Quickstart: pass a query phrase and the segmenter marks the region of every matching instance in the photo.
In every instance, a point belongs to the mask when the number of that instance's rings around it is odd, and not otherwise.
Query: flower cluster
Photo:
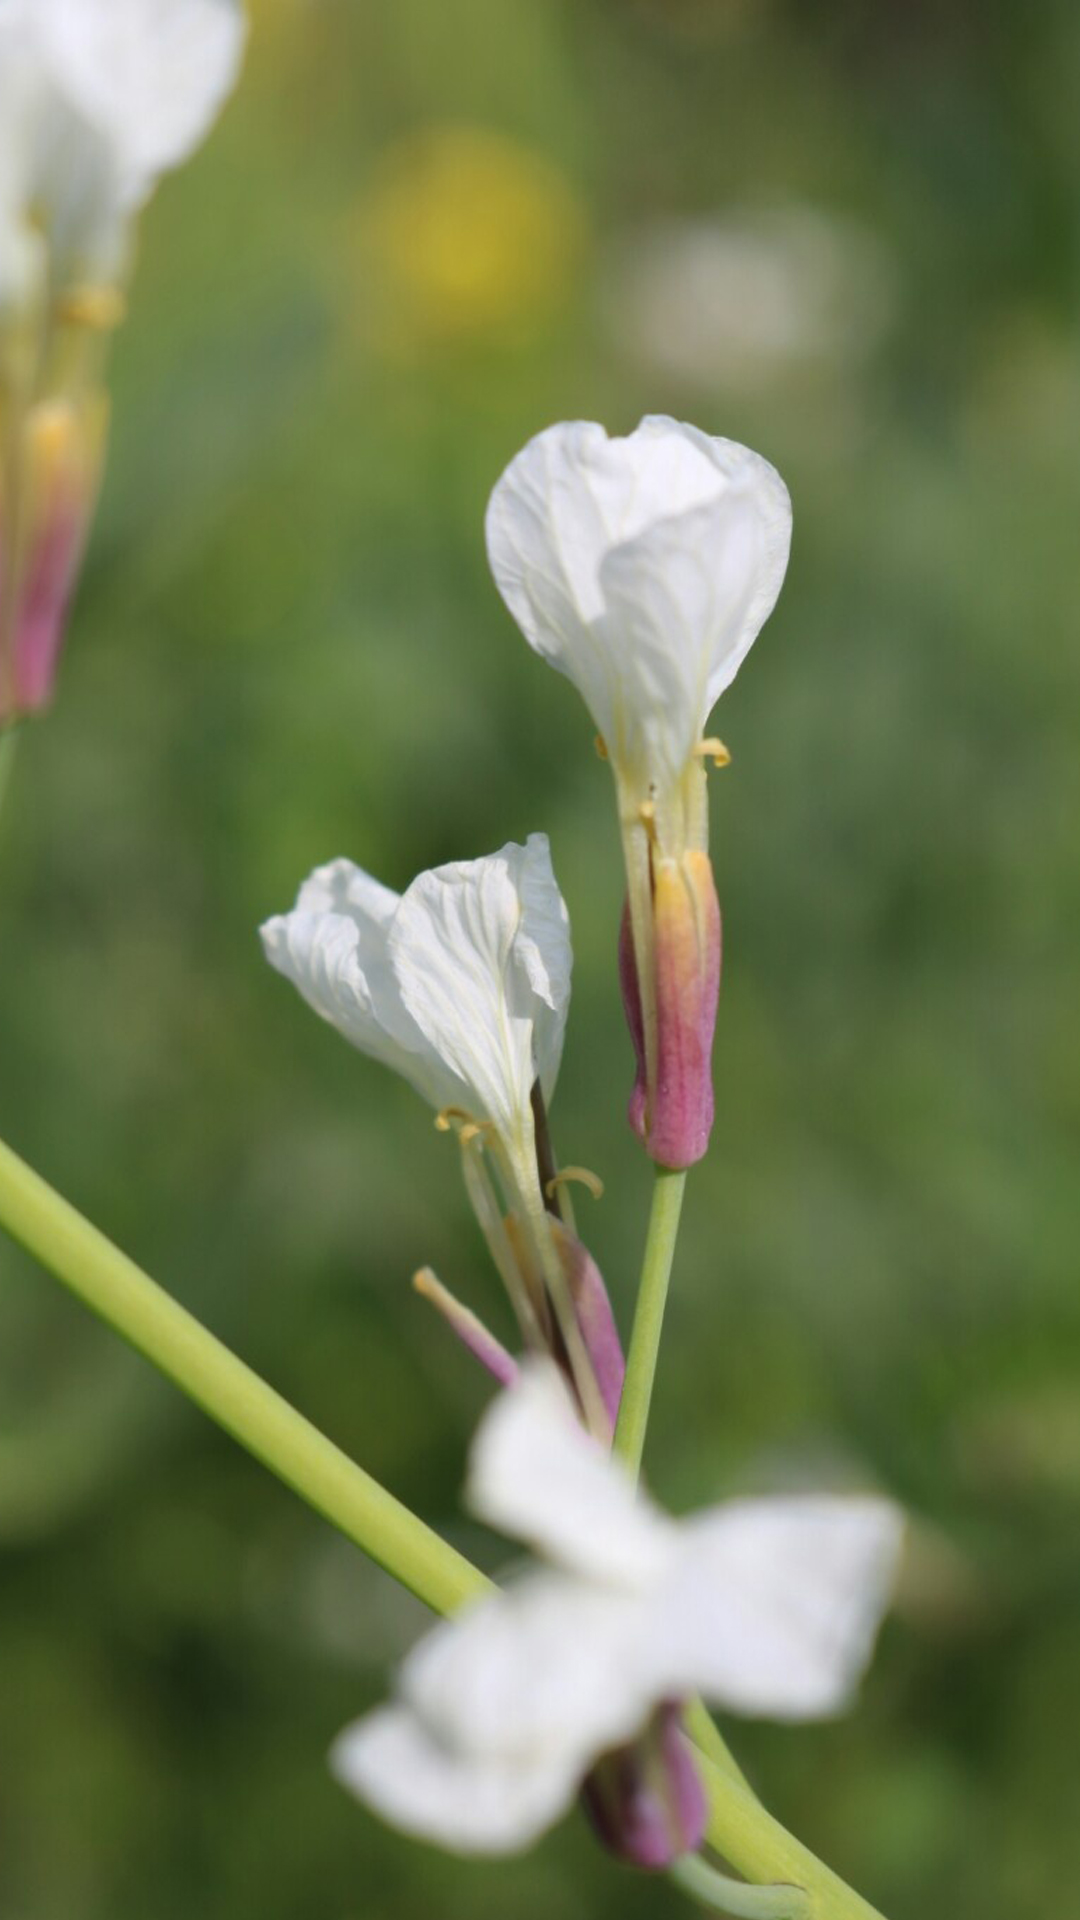
[[[637,1495],[626,1468],[607,1456],[623,1396],[624,1358],[601,1274],[572,1229],[547,1121],[567,1022],[571,967],[568,918],[542,834],[488,856],[423,873],[399,896],[344,859],[319,869],[303,884],[293,911],[263,926],[267,957],[356,1047],[402,1074],[458,1136],[469,1195],[516,1314],[525,1359],[521,1362],[425,1269],[417,1282],[505,1391],[479,1429],[467,1492],[475,1515],[525,1540],[551,1563],[434,1631],[404,1664],[397,1702],[346,1731],[333,1752],[336,1773],[363,1799],[398,1825],[461,1851],[500,1852],[528,1843],[580,1794],[603,1841],[640,1867],[665,1867],[702,1842],[706,1784],[684,1726],[684,1705],[698,1694],[738,1711],[800,1720],[842,1707],[869,1653],[898,1551],[899,1517],[883,1500],[815,1498],[733,1503],[676,1525]],[[582,423],[553,428],[527,445],[496,486],[487,516],[488,548],[497,585],[531,645],[579,686],[615,776],[628,886],[619,968],[638,1067],[630,1123],[661,1167],[681,1170],[704,1154],[712,1118],[711,1047],[719,987],[721,922],[708,854],[705,760],[727,758],[703,728],[774,604],[787,564],[791,510],[782,480],[757,454],[668,420],[648,419],[625,441]]]
[[[243,45],[244,19],[239,0],[0,0],[0,725],[45,706],[52,693],[65,621],[96,496],[108,422],[102,363],[108,334],[121,317],[135,220],[161,174],[182,161],[201,140],[235,78]]]

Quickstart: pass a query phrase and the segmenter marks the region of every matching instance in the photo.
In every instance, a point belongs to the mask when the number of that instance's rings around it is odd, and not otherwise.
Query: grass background
[[[555,1118],[562,1156],[598,1167],[609,1191],[586,1228],[626,1324],[648,1195],[621,1113],[631,1074],[613,967],[621,881],[611,796],[576,695],[530,656],[489,584],[480,529],[488,488],[525,437],[553,419],[584,415],[626,431],[644,410],[673,412],[767,452],[793,488],[796,547],[780,607],[722,709],[734,767],[713,782],[714,836],[727,939],[713,1154],[692,1181],[648,1455],[653,1486],[676,1509],[746,1486],[859,1476],[891,1489],[915,1516],[906,1584],[856,1715],[821,1729],[736,1728],[735,1744],[776,1812],[897,1920],[994,1920],[1067,1910],[1080,1876],[1074,1737],[1080,1714],[1080,1015],[1080,657],[1076,645],[1080,17],[1068,2],[853,6],[754,0],[394,0],[258,0],[245,79],[206,152],[162,190],[146,218],[129,319],[114,347],[112,457],[54,714],[27,732],[0,833],[0,1127],[10,1142],[392,1488],[472,1551],[456,1489],[485,1388],[407,1286],[425,1260],[497,1322],[502,1311],[445,1141],[413,1096],[322,1028],[261,961],[255,930],[314,864],[343,851],[399,887],[420,868],[547,828],[575,927],[576,993]],[[0,1913],[12,1920],[354,1920],[675,1912],[675,1891],[608,1864],[575,1818],[524,1862],[458,1864],[387,1834],[328,1781],[322,1756],[339,1725],[379,1697],[421,1614],[8,1247],[0,1249]],[[784,235],[796,210],[813,268],[710,300],[649,267],[673,220]],[[810,326],[805,278],[832,291]]]

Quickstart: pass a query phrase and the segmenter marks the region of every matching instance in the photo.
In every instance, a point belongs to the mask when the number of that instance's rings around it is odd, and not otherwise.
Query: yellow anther
[[[638,809],[638,819],[645,831],[651,846],[656,846],[656,808],[654,802],[649,800],[641,803]]]
[[[597,1201],[602,1198],[604,1191],[604,1184],[597,1174],[586,1168],[572,1165],[561,1169],[546,1183],[545,1192],[549,1198],[553,1198],[558,1187],[563,1184],[572,1183],[583,1185]]]
[[[126,303],[122,294],[114,288],[88,285],[70,289],[60,296],[56,304],[56,316],[61,323],[85,326],[95,331],[111,331],[121,323],[125,316]]]
[[[594,745],[596,753],[601,760],[607,761],[609,757],[607,745],[602,735],[598,732],[594,737]]]
[[[694,749],[695,754],[703,758],[711,758],[715,768],[722,768],[728,766],[731,762],[731,753],[724,743],[717,737],[713,736],[704,739],[697,744]]]
[[[452,1105],[444,1108],[436,1115],[434,1126],[441,1132],[456,1131],[460,1144],[466,1148],[474,1139],[483,1139],[496,1131],[492,1122],[478,1120],[464,1108]]]

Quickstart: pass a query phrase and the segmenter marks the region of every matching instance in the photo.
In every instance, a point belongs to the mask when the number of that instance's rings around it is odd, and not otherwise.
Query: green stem
[[[686,1855],[670,1869],[670,1878],[691,1897],[701,1904],[734,1920],[809,1920],[811,1908],[808,1896],[801,1888],[782,1885],[755,1885],[735,1880],[712,1867],[698,1855]]]
[[[451,1613],[491,1588],[483,1575],[360,1468],[222,1344],[0,1142],[0,1225],[86,1304],[264,1464],[402,1584],[438,1613]]]
[[[613,1448],[636,1479],[639,1474],[651,1401],[664,1314],[687,1173],[657,1167],[641,1277]]]

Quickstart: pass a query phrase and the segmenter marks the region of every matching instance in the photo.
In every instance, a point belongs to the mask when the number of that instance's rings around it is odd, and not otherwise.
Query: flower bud
[[[721,963],[721,918],[710,861],[705,851],[690,849],[676,859],[653,856],[650,912],[651,924],[650,1006],[644,1007],[629,904],[624,912],[620,938],[619,963],[623,999],[637,1059],[637,1077],[629,1105],[629,1122],[655,1161],[666,1167],[684,1169],[706,1153],[714,1115],[711,1056],[718,1001]]]
[[[663,1871],[684,1853],[696,1850],[703,1838],[707,1816],[706,1795],[682,1728],[680,1707],[668,1702],[657,1709],[644,1733],[634,1742],[607,1755],[592,1769],[583,1789],[583,1805],[598,1836],[610,1851],[641,1869]]]

